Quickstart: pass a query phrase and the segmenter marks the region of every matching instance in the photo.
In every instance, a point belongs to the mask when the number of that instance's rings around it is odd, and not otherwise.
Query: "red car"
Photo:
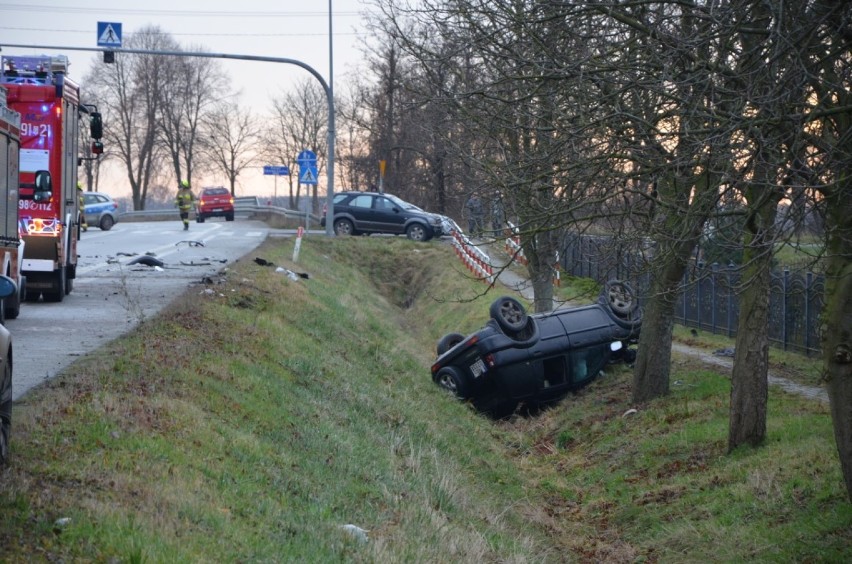
[[[226,221],[234,221],[234,198],[226,188],[222,187],[212,187],[210,188],[203,188],[198,198],[196,205],[196,221],[202,224],[207,218],[214,217],[224,217]]]

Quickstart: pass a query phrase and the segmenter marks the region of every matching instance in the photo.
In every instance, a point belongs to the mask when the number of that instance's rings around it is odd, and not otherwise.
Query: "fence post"
[[[782,344],[785,351],[788,349],[788,317],[787,313],[788,305],[789,278],[790,272],[789,268],[785,267],[783,271],[782,306]]]
[[[727,273],[728,290],[727,295],[727,318],[726,322],[727,328],[727,336],[732,337],[733,307],[733,283],[732,272],[735,266],[731,261]]]
[[[711,314],[712,324],[712,329],[714,336],[717,332],[717,278],[719,265],[715,261],[711,266],[712,273],[711,276],[711,291],[712,295],[711,306],[712,316]]]
[[[806,356],[810,356],[810,298],[812,281],[813,275],[809,270],[806,274],[806,278],[804,296],[804,317],[805,321],[804,326],[804,348]]]

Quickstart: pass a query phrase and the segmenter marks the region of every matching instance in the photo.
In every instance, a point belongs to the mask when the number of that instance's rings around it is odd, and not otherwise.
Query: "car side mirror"
[[[14,280],[7,276],[0,276],[0,299],[3,299],[14,294],[17,290],[17,286]]]

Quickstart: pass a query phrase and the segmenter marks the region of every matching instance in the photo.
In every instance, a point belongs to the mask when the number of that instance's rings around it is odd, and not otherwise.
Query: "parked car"
[[[417,241],[425,241],[442,235],[442,220],[440,216],[427,212],[390,194],[371,192],[348,191],[335,194],[333,199],[334,211],[333,229],[338,236],[379,233],[390,234],[404,234],[410,239]],[[326,214],[324,209],[320,224],[325,228]]]
[[[98,192],[84,192],[83,197],[85,221],[88,226],[95,226],[105,231],[109,231],[118,220],[117,212],[118,204],[108,195]]]
[[[214,217],[224,217],[226,221],[234,221],[234,199],[229,190],[223,187],[210,187],[203,188],[196,202],[196,221],[202,224],[207,218]]]
[[[0,467],[8,461],[12,413],[12,340],[11,335],[4,325],[0,325]],[[17,291],[15,281],[5,276],[0,276],[0,300],[4,299]]]
[[[444,336],[437,343],[437,358],[431,368],[433,382],[461,399],[471,401],[477,410],[495,418],[505,418],[512,414],[521,403],[534,410],[554,403],[591,382],[608,363],[618,359],[632,362],[635,358],[635,350],[628,347],[638,340],[642,316],[636,295],[626,282],[610,281],[603,288],[596,303],[584,306],[558,309],[551,312],[529,315],[518,300],[505,296],[494,301],[490,308],[491,318],[482,329],[468,336],[453,332]]]

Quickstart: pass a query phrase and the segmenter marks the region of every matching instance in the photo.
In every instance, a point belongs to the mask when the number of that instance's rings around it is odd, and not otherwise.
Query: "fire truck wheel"
[[[16,319],[20,312],[20,293],[16,292],[11,295],[4,300],[4,304],[5,316],[8,319]]]
[[[56,291],[51,292],[43,291],[42,294],[45,302],[59,302],[63,301],[66,292],[67,284],[66,272],[65,268],[60,268],[58,272],[55,273],[51,285],[55,287]]]
[[[9,441],[11,428],[12,404],[12,371],[11,360],[7,357],[0,378],[0,465],[5,464],[8,460]]]

